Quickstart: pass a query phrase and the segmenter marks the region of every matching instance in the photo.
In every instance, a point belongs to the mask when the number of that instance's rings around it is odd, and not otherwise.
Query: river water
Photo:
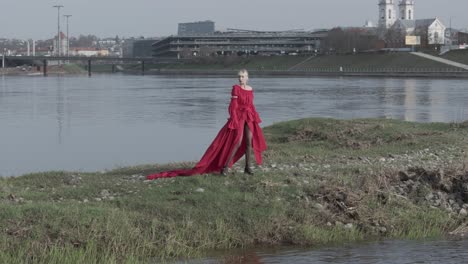
[[[228,117],[227,109],[232,85],[237,82],[236,78],[201,77],[141,76],[115,75],[96,75],[90,78],[81,76],[53,77],[28,77],[0,76],[0,176],[13,176],[33,172],[54,170],[97,171],[132,165],[198,160]],[[256,105],[265,126],[281,121],[306,117],[328,117],[344,119],[373,117],[425,122],[444,122],[461,121],[467,119],[468,91],[466,81],[452,79],[364,78],[251,78],[250,84],[254,87]]]
[[[423,263],[428,264],[461,264],[468,263],[468,240],[445,240],[443,241],[387,241],[359,244],[353,244],[344,246],[321,248],[313,250],[286,249],[272,250],[258,250],[238,252],[231,254],[227,253],[220,257],[216,257],[199,260],[192,260],[187,263],[233,263],[254,264],[267,263],[322,264],[346,264],[350,263],[369,264],[419,264]]]

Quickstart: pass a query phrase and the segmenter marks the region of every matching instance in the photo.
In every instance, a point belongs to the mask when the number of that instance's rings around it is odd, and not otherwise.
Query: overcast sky
[[[378,12],[377,0],[233,0],[229,1],[223,0],[67,0],[56,1],[44,0],[0,0],[0,9],[3,13],[0,17],[0,38],[41,39],[51,38],[57,31],[57,9],[51,7],[56,4],[65,5],[60,14],[69,14],[73,15],[70,19],[70,35],[91,34],[101,37],[113,37],[117,35],[121,37],[142,36],[146,37],[171,35],[177,33],[177,23],[207,20],[215,21],[217,30],[223,30],[227,28],[234,28],[260,30],[275,30],[328,28],[336,26],[362,26],[367,19],[377,22]],[[468,8],[468,0],[416,0],[415,18],[426,18],[439,17],[448,27],[451,16],[453,28],[468,28],[468,17],[465,12]],[[62,28],[65,33],[65,20],[62,16]]]

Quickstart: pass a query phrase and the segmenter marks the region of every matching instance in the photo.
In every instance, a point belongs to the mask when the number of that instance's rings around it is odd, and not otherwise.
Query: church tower
[[[401,0],[399,4],[399,9],[400,19],[403,20],[415,20],[414,15],[414,0]]]
[[[388,29],[389,28],[395,23],[397,18],[395,5],[394,1],[398,1],[396,0],[379,0],[379,27]]]

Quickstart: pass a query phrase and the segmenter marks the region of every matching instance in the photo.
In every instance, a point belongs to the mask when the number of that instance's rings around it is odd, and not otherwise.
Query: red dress
[[[191,169],[185,169],[162,172],[146,176],[150,180],[161,178],[166,178],[180,176],[190,176],[199,174],[203,174],[215,172],[220,172],[225,165],[229,157],[237,143],[242,140],[241,144],[234,156],[231,162],[228,166],[231,167],[236,162],[245,154],[246,148],[245,137],[243,137],[244,129],[246,123],[252,133],[252,147],[257,164],[262,165],[262,158],[261,154],[267,147],[262,131],[259,125],[261,121],[253,103],[254,97],[252,90],[244,90],[238,85],[234,85],[232,89],[232,98],[229,107],[229,111],[230,117],[206,151],[200,161]]]

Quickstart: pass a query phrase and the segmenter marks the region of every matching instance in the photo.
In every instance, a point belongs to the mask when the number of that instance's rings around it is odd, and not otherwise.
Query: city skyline
[[[52,7],[59,4],[64,6],[63,13],[73,15],[70,19],[70,35],[74,36],[91,34],[102,37],[111,37],[117,35],[121,37],[157,37],[177,34],[177,23],[207,20],[215,21],[217,30],[224,30],[228,28],[235,28],[257,30],[282,30],[299,29],[310,30],[322,28],[330,28],[338,26],[363,26],[367,19],[376,24],[378,20],[378,0],[345,1],[341,0],[330,0],[318,2],[307,0],[292,0],[283,5],[279,4],[272,4],[270,0],[262,0],[250,1],[245,0],[227,1],[206,0],[177,2],[160,2],[148,0],[137,0],[130,3],[126,1],[119,2],[107,0],[102,0],[96,3],[90,0],[83,0],[78,2],[70,0],[39,2],[31,0],[20,1],[2,3],[2,9],[6,11],[0,18],[0,24],[9,26],[3,26],[0,38],[35,39],[44,39],[51,38],[57,34],[57,10]],[[464,16],[464,12],[468,7],[468,2],[464,0],[451,0],[451,5],[447,5],[447,1],[425,0],[416,0],[415,18],[428,18],[439,17],[448,28],[451,19],[452,27],[462,29],[468,28],[468,17]],[[61,31],[65,32],[65,18],[61,17]]]

